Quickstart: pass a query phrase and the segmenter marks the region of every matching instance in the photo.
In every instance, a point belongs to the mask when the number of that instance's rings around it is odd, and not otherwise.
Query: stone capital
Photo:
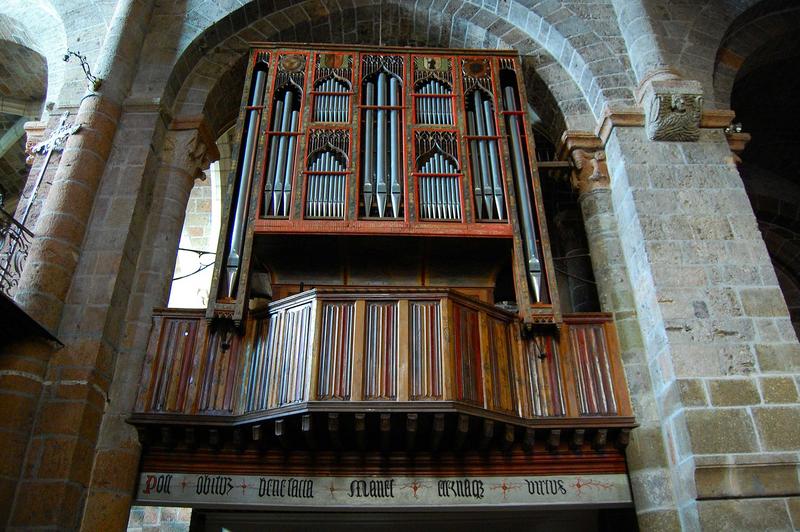
[[[35,159],[35,153],[33,152],[33,148],[44,139],[44,135],[47,127],[47,123],[42,121],[32,121],[24,123],[24,127],[26,138],[25,144],[26,164],[28,165],[32,165]]]
[[[652,71],[642,81],[636,95],[637,103],[644,109],[646,133],[651,140],[670,141],[698,141],[700,134],[700,125],[703,102],[703,92],[701,82],[683,79],[671,69]]]
[[[606,189],[610,187],[610,179],[602,140],[592,133],[579,131],[566,131],[562,137],[560,151],[561,158],[570,160],[575,167],[570,175],[570,181],[573,187],[580,195],[599,189]]]
[[[161,160],[163,165],[188,174],[192,179],[203,178],[203,173],[211,163],[219,159],[219,152],[209,129],[203,120],[174,119],[170,126],[170,129],[165,137]]]

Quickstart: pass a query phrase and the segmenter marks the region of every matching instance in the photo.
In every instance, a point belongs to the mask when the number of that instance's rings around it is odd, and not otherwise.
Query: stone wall
[[[640,427],[633,433],[628,458],[640,526],[648,530],[800,527],[798,452],[800,348],[759,229],[720,125],[701,130],[698,142],[651,141],[636,86],[661,67],[679,71],[683,88],[700,84],[708,99],[717,62],[717,43],[739,31],[749,8],[781,8],[785,1],[706,1],[697,9],[682,0],[487,2],[357,0],[339,6],[317,0],[298,2],[182,0],[176,2],[81,0],[68,3],[14,0],[0,6],[0,30],[44,56],[48,67],[48,100],[57,112],[72,108],[86,125],[51,162],[36,215],[37,237],[19,301],[66,343],[63,349],[34,340],[0,348],[0,406],[6,413],[0,427],[7,439],[0,456],[0,523],[11,528],[122,529],[127,521],[140,452],[135,432],[124,422],[131,409],[150,328],[151,308],[165,304],[184,217],[189,244],[214,244],[211,235],[190,234],[208,217],[208,198],[189,199],[193,181],[208,164],[213,142],[236,116],[240,98],[235,86],[248,40],[355,42],[513,48],[521,52],[531,90],[549,92],[528,98],[535,111],[550,122],[547,133],[556,139],[563,128],[593,130],[610,110],[634,117],[603,138],[611,183],[607,188],[583,192],[580,201],[602,307],[615,315],[628,383]],[[98,92],[86,97],[86,81],[78,64],[59,62],[68,47],[81,50],[104,81]],[[726,80],[735,79],[735,61],[722,53]],[[28,179],[28,189],[43,161],[39,156]],[[717,93],[714,105],[728,101]],[[55,115],[44,118],[51,129]]]

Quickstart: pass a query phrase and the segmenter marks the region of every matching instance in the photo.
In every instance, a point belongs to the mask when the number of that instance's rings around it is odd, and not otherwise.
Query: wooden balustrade
[[[134,419],[168,415],[171,422],[180,422],[183,416],[201,416],[209,420],[252,420],[308,411],[459,411],[521,425],[545,422],[579,426],[626,426],[633,420],[611,317],[602,313],[566,316],[562,328],[522,335],[520,322],[514,315],[458,293],[445,289],[376,290],[314,289],[277,301],[244,322],[244,334],[207,325],[202,310],[156,310],[151,340],[143,372]]]

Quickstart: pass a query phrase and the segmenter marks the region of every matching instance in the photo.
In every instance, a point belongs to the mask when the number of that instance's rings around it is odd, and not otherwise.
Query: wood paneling
[[[376,289],[313,289],[272,303],[267,310],[246,320],[242,331],[208,326],[200,311],[157,311],[141,383],[135,414],[174,416],[210,415],[225,419],[271,417],[303,408],[326,411],[355,411],[371,404],[370,411],[428,411],[438,403],[445,412],[457,406],[465,412],[507,422],[513,420],[534,426],[543,420],[569,427],[572,420],[594,426],[592,419],[630,418],[631,412],[612,320],[605,314],[568,315],[560,329],[525,331],[516,316],[454,291],[434,289]]]

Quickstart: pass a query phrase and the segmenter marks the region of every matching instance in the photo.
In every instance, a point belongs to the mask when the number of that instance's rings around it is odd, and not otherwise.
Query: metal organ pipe
[[[488,151],[486,140],[481,138],[477,140],[478,148],[478,156],[480,165],[479,169],[482,187],[483,204],[486,208],[487,218],[493,218],[492,199],[492,190],[489,173]],[[475,115],[474,120],[476,130],[473,134],[477,133],[479,137],[486,137],[485,124],[485,120],[483,116],[483,108],[481,94],[477,89],[473,94],[474,111]]]
[[[374,110],[368,107],[365,114],[364,170],[364,182],[363,189],[365,209],[366,214],[369,214],[372,205],[374,172],[373,173],[374,151],[373,147],[374,133]],[[370,106],[374,105],[374,84],[370,81],[366,86],[366,105]]]
[[[432,155],[420,170],[419,188],[420,200],[420,214],[422,218],[429,219],[454,220],[461,218],[458,188],[458,176],[444,174],[457,174],[457,169],[450,160],[441,153],[436,152]]]
[[[390,112],[390,150],[391,200],[393,216],[398,218],[400,211],[401,187],[399,177],[399,170],[401,163],[400,159],[399,146],[400,142],[399,135],[399,108],[400,103],[399,98],[399,83],[398,79],[392,76],[390,79],[390,105],[394,107]]]
[[[292,183],[292,177],[291,173],[294,166],[295,147],[297,139],[295,135],[289,136],[288,146],[288,150],[286,166],[284,172],[283,201],[283,215],[287,216],[289,212]],[[297,130],[299,119],[299,111],[292,111],[291,127],[290,132],[294,132]]]
[[[495,205],[498,214],[497,219],[504,219],[504,202],[499,160],[497,140],[491,138],[488,142],[488,149],[490,156],[490,162],[492,174],[492,182]],[[487,100],[483,103],[484,109],[484,117],[486,121],[486,127],[487,135],[491,137],[496,136],[495,123],[491,102]]]
[[[311,217],[343,217],[344,213],[345,185],[345,168],[332,152],[326,151],[318,155],[308,170],[312,172],[309,176],[306,204],[306,214]]]
[[[513,86],[504,86],[505,103],[505,110],[511,113],[507,115],[511,141],[512,160],[518,193],[523,236],[527,254],[527,272],[534,293],[535,301],[542,301],[540,292],[542,271],[537,248],[533,214],[531,208],[531,201],[527,181],[527,172],[523,157],[523,148],[519,129],[520,125],[519,116],[513,113],[517,112],[516,103],[516,94]]]
[[[374,81],[365,82],[365,99],[364,148],[363,188],[365,215],[369,216],[372,211],[373,199],[376,200],[378,217],[399,217],[401,212],[403,191],[402,174],[402,156],[400,148],[402,144],[401,117],[400,113],[401,87],[401,80],[386,72],[380,72]],[[387,202],[390,202],[390,213],[387,209]],[[373,97],[377,90],[377,102]]]
[[[283,198],[284,183],[286,166],[286,160],[288,145],[288,140],[286,135],[280,135],[278,145],[277,168],[276,177],[273,192],[274,215],[279,215],[281,208],[281,202]],[[290,130],[292,117],[293,92],[287,89],[284,96],[280,133],[285,133]]]
[[[269,159],[270,162],[265,182],[265,202],[264,212],[269,213],[273,198],[274,183],[277,166],[277,158],[278,144],[277,139],[273,137],[270,142],[271,143]],[[279,131],[282,116],[283,102],[279,101],[275,104],[273,123],[270,131]]]
[[[248,112],[248,129],[245,137],[242,164],[237,183],[238,194],[234,215],[231,237],[226,266],[227,288],[227,297],[232,298],[235,294],[235,287],[241,263],[242,242],[247,208],[249,203],[253,169],[256,155],[256,138],[259,125],[259,110],[252,107],[260,107],[263,103],[266,75],[265,71],[257,70],[255,75],[254,88],[249,101],[250,110]]]
[[[386,110],[382,107],[386,107],[386,74],[382,72],[378,75],[377,101],[377,105],[380,106],[377,112],[377,162],[376,166],[377,176],[377,189],[378,211],[379,217],[384,217],[387,189],[385,175],[385,161],[386,141],[385,137],[386,129]]]

